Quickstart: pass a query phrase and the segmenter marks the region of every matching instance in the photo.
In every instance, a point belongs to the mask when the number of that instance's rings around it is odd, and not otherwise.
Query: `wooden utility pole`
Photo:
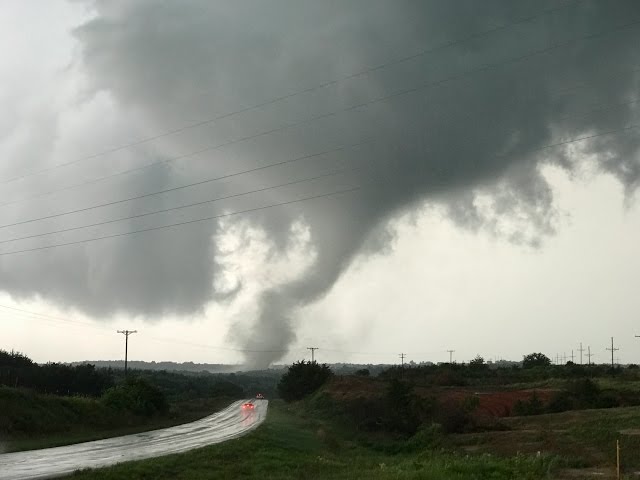
[[[320,349],[317,347],[307,347],[307,349],[311,351],[312,359],[312,363],[315,362],[314,351]]]
[[[118,330],[117,333],[120,333],[125,335],[125,378],[127,375],[128,353],[128,339],[129,335],[133,334],[138,332],[135,330],[131,331],[127,330]]]
[[[580,365],[584,364],[583,363],[583,352],[584,350],[582,346],[582,342],[580,342],[580,348],[578,350],[580,353]]]
[[[611,367],[614,368],[614,352],[619,350],[619,348],[614,348],[614,339],[615,338],[611,337],[611,347],[605,349],[611,351]]]

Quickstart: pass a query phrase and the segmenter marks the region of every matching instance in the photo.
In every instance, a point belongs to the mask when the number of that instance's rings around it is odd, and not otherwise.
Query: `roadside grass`
[[[593,409],[523,417],[511,417],[500,420],[508,429],[504,431],[484,432],[448,436],[447,446],[475,453],[489,452],[505,456],[521,454],[535,454],[539,451],[545,453],[558,455],[566,459],[568,464],[574,467],[614,467],[616,462],[616,440],[620,440],[622,466],[624,471],[640,468],[640,459],[637,454],[640,449],[640,407],[625,407],[627,408]]]
[[[123,479],[187,479],[192,480],[215,479],[347,479],[422,479],[447,480],[490,479],[494,480],[547,478],[562,463],[558,457],[543,455],[538,456],[520,455],[509,458],[501,458],[491,455],[466,455],[415,447],[411,453],[391,454],[368,448],[357,442],[346,439],[328,424],[299,416],[297,410],[277,401],[271,401],[266,422],[256,430],[242,438],[185,453],[118,465],[103,469],[82,471],[65,478],[106,480]]]
[[[145,418],[113,411],[96,399],[79,397],[65,397],[39,394],[28,390],[0,387],[0,447],[3,452],[9,452],[45,448],[95,440],[163,428],[196,420],[215,412],[230,403],[230,399],[218,398],[185,402],[175,404],[168,416]]]

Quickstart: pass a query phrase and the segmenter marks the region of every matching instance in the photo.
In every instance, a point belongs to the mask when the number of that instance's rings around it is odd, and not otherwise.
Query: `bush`
[[[102,398],[103,403],[107,406],[115,410],[122,411],[128,411],[136,415],[147,416],[151,416],[158,413],[165,413],[168,409],[168,404],[164,395],[159,389],[143,379],[139,378],[128,378],[124,384],[113,387],[106,391]]]
[[[284,400],[288,402],[300,400],[319,389],[333,374],[328,365],[324,364],[321,365],[314,361],[305,362],[304,360],[290,366],[279,382],[277,388],[280,395]]]

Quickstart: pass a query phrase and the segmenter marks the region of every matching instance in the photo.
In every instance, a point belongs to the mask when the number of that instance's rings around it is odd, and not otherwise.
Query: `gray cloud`
[[[148,159],[165,158],[291,124],[448,78],[458,78],[220,149],[172,163],[170,168],[150,170],[82,194],[81,202],[100,195],[110,198],[148,191],[370,139],[374,142],[303,162],[110,210],[116,215],[278,183],[343,166],[359,165],[363,169],[334,178],[181,213],[177,218],[192,218],[330,191],[343,186],[363,185],[359,192],[262,211],[247,218],[266,229],[280,254],[287,248],[289,225],[302,218],[310,227],[317,260],[303,277],[264,292],[258,300],[261,314],[237,337],[247,349],[271,352],[249,356],[253,365],[269,364],[296,338],[291,321],[297,308],[324,296],[357,255],[376,252],[387,244],[386,221],[427,201],[441,205],[463,228],[488,228],[512,241],[535,244],[554,229],[553,195],[539,168],[550,163],[572,171],[577,157],[569,148],[540,149],[546,145],[624,127],[637,121],[637,104],[626,103],[638,95],[639,25],[575,43],[516,62],[511,59],[640,18],[640,6],[634,1],[599,1],[574,2],[566,8],[479,38],[208,125],[100,159],[73,172],[96,175],[103,169],[126,168]],[[556,2],[467,1],[393,2],[352,1],[152,2],[89,2],[96,16],[74,31],[81,48],[80,64],[95,92],[108,92],[124,116],[147,132],[159,132],[239,109],[332,80],[557,6]],[[27,257],[3,257],[1,287],[17,297],[37,295],[105,317],[118,310],[147,316],[195,312],[217,295],[212,286],[219,271],[213,259],[216,226],[208,224],[178,232],[130,237],[74,249],[62,249]],[[617,177],[631,193],[637,188],[640,171],[637,131],[632,130],[579,143],[581,153],[597,158],[601,170]],[[64,200],[49,205],[35,204],[11,212],[15,218],[63,207]],[[477,191],[490,195],[489,207],[479,204]],[[140,227],[140,220],[117,227],[123,231]],[[463,73],[493,63],[497,65],[469,76]],[[617,102],[619,107],[578,115]],[[77,224],[94,214],[73,218]],[[510,221],[516,228],[502,230]],[[143,221],[157,225],[158,218]],[[49,182],[61,182],[55,174]],[[71,194],[66,202],[78,202]]]

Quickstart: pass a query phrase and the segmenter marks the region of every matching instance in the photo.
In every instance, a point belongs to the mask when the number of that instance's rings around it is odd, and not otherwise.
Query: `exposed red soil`
[[[479,405],[474,411],[474,415],[489,417],[503,417],[512,415],[513,407],[518,400],[525,401],[529,400],[534,391],[543,404],[548,404],[556,390],[549,389],[499,390],[476,390],[466,387],[425,387],[417,386],[414,392],[419,396],[425,398],[434,398],[441,402],[462,404],[470,397],[478,397]],[[335,377],[326,387],[327,393],[336,400],[355,400],[359,398],[366,398],[383,396],[387,383],[373,378],[349,376],[343,377]]]
[[[436,397],[441,401],[447,401],[462,402],[468,397],[473,396],[479,398],[479,404],[474,413],[478,415],[493,417],[503,417],[512,415],[513,407],[518,400],[523,401],[529,400],[535,391],[536,394],[543,404],[547,405],[556,391],[548,389],[491,391],[475,391],[461,388],[442,392]]]

